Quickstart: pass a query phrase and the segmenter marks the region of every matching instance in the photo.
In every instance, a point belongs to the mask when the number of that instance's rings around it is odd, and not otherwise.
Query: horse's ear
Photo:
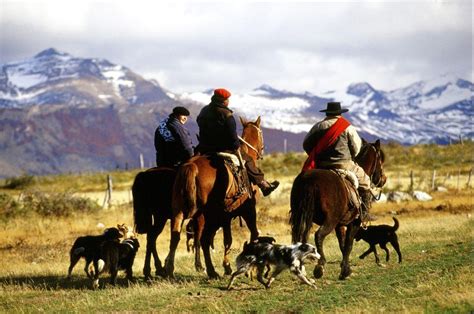
[[[259,129],[260,127],[261,119],[260,115],[255,122],[256,125]]]
[[[244,126],[245,127],[248,122],[247,123],[246,119],[241,116],[239,116],[242,126]]]
[[[374,144],[377,149],[380,150],[380,141],[378,138]]]
[[[369,143],[368,142],[368,141],[363,138],[361,138],[362,142],[362,144],[363,146]]]

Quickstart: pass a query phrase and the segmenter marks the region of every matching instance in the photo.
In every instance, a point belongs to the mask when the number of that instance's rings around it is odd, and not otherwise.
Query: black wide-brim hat
[[[327,104],[327,108],[323,110],[320,110],[320,112],[323,112],[331,114],[340,114],[349,111],[349,109],[345,108],[341,108],[341,103],[339,102],[328,102]]]

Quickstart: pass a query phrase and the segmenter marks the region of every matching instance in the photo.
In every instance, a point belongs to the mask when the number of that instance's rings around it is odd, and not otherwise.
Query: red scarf
[[[314,148],[313,148],[304,164],[303,169],[302,167],[302,172],[316,168],[316,164],[317,156],[321,153],[326,150],[335,143],[340,134],[344,132],[351,123],[342,117],[340,117],[326,132],[323,137],[319,140]]]

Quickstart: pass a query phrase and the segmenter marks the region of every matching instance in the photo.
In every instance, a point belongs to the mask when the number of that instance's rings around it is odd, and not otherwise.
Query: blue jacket
[[[160,122],[155,132],[155,140],[154,140],[156,152],[156,160],[157,166],[176,166],[188,160],[188,159],[194,155],[191,137],[189,132],[172,113],[169,117]]]

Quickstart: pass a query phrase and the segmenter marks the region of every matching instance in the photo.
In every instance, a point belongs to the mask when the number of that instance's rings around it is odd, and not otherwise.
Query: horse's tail
[[[394,233],[399,227],[399,222],[397,218],[393,217],[392,217],[394,221],[395,225],[394,223],[393,229]]]
[[[184,218],[188,218],[189,213],[194,213],[197,209],[197,199],[196,178],[199,172],[199,170],[195,163],[189,162],[182,165],[178,171],[175,181],[173,191],[173,208],[182,211],[186,214]]]
[[[317,188],[304,182],[300,174],[295,179],[291,192],[291,202],[290,221],[292,232],[292,243],[300,242],[307,243],[308,234],[313,224],[313,217],[315,210],[315,202],[319,192]]]
[[[135,231],[140,234],[147,233],[150,229],[152,225],[152,213],[151,213],[147,190],[146,172],[141,172],[136,175],[132,188],[133,202],[133,210]]]

